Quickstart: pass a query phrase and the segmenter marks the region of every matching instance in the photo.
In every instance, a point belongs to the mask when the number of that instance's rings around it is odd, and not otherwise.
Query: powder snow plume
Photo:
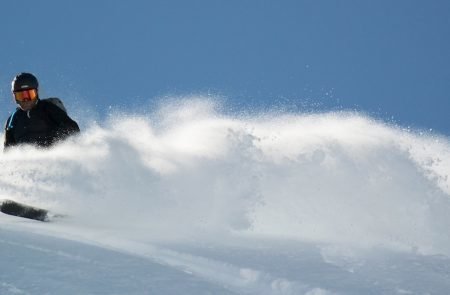
[[[7,198],[47,208],[68,215],[70,222],[88,227],[122,232],[127,235],[147,236],[154,239],[174,239],[207,237],[220,239],[229,234],[256,235],[330,244],[346,244],[358,247],[384,247],[430,254],[450,254],[449,216],[450,206],[450,144],[448,138],[402,129],[354,112],[337,112],[305,114],[272,113],[236,116],[225,114],[216,103],[205,99],[187,99],[145,114],[116,113],[103,123],[88,122],[81,136],[72,139],[49,150],[38,150],[31,147],[20,147],[0,155],[0,198]]]

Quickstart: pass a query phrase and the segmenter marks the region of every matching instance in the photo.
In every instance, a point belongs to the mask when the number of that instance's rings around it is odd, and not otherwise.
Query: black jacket
[[[9,147],[21,144],[33,144],[42,147],[47,147],[59,140],[61,140],[69,136],[80,132],[78,124],[73,120],[61,109],[52,103],[45,100],[38,100],[36,106],[29,111],[24,111],[19,108],[7,119],[5,129],[5,135],[4,148],[7,149]]]

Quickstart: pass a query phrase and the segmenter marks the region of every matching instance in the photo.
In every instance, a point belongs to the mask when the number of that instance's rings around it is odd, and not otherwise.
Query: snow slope
[[[105,123],[88,122],[82,135],[50,150],[37,150],[30,147],[22,147],[0,155],[0,198],[9,198],[69,215],[50,223],[42,223],[0,215],[0,294],[447,294],[450,289],[450,239],[449,194],[450,146],[448,138],[398,128],[356,113],[227,115],[213,102],[201,99],[187,99],[145,114],[113,114]]]

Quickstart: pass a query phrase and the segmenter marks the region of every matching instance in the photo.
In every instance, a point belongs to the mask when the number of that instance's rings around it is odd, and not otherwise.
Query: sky
[[[4,121],[15,106],[10,93],[10,82],[17,73],[29,70],[41,80],[40,96],[56,96],[61,98],[77,120],[82,122],[89,117],[87,109],[104,116],[112,106],[127,112],[156,101],[163,102],[166,97],[197,95],[219,97],[233,110],[264,111],[279,109],[290,112],[318,112],[334,110],[356,110],[382,120],[409,127],[450,135],[447,112],[450,107],[450,2],[444,0],[418,1],[370,1],[364,0],[328,1],[204,0],[182,1],[167,0],[143,1],[87,1],[25,0],[20,2],[3,0],[0,6],[0,36],[2,43],[0,58],[0,120]]]

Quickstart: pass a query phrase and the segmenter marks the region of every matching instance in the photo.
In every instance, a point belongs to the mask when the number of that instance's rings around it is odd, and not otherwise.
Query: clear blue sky
[[[109,105],[123,107],[171,94],[212,93],[227,97],[230,104],[249,109],[253,108],[266,109],[280,105],[292,111],[342,109],[360,110],[385,119],[393,118],[400,124],[435,130],[450,136],[449,112],[450,108],[450,1],[379,0],[325,1],[318,0],[300,1],[229,0],[175,1],[168,0],[146,1],[83,0],[71,1],[28,0],[18,1],[8,0],[0,3],[0,37],[2,41],[0,60],[0,118],[3,122],[14,107],[9,91],[11,78],[18,72],[31,71],[37,75],[46,94],[61,97],[69,106],[80,100],[88,103],[101,114]]]

